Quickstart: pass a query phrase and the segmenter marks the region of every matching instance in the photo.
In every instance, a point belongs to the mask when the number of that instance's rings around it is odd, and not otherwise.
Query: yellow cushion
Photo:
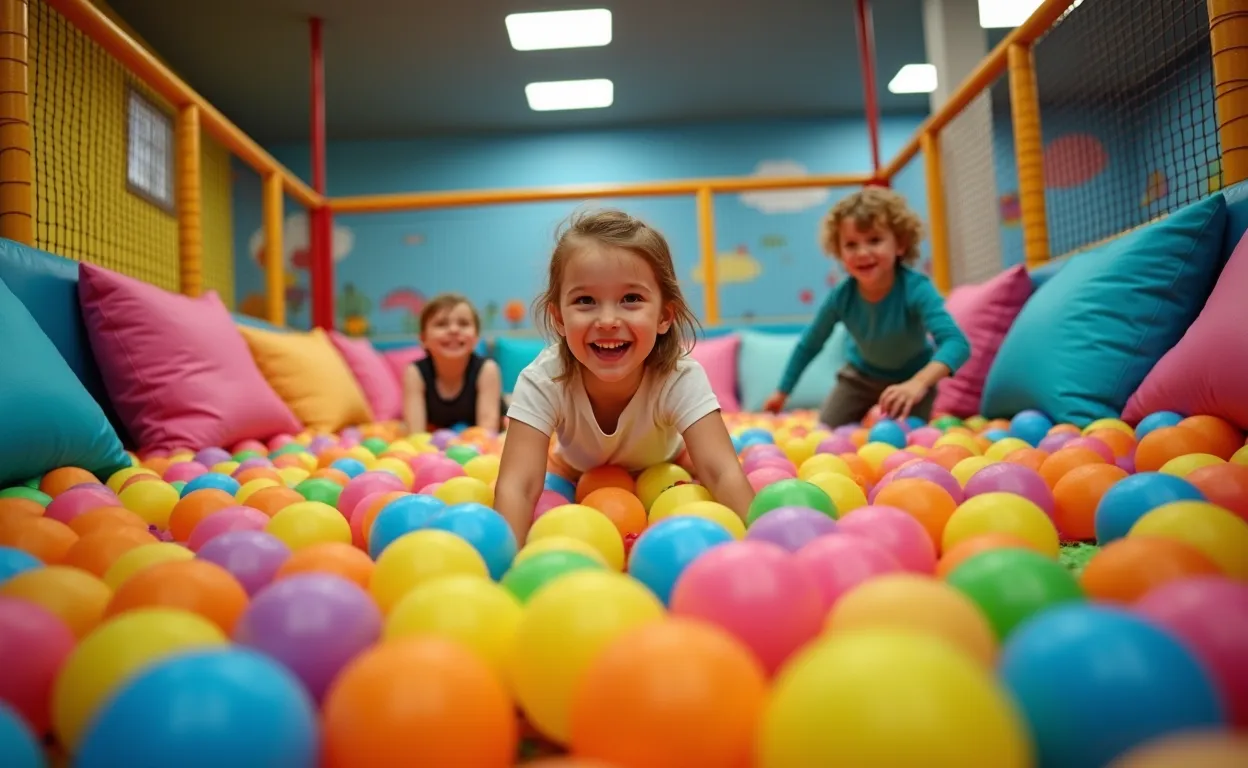
[[[270,385],[306,427],[315,431],[337,432],[345,427],[372,422],[373,415],[363,392],[344,360],[322,329],[314,329],[310,332],[275,332],[239,325],[239,329],[246,341],[258,367]]]

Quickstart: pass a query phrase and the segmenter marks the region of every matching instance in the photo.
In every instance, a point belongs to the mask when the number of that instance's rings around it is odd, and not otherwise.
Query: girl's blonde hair
[[[869,186],[838,201],[824,218],[820,232],[821,245],[825,251],[841,258],[839,238],[840,227],[845,220],[852,219],[859,230],[866,230],[876,225],[889,229],[895,237],[902,252],[898,259],[901,264],[912,265],[920,259],[919,246],[923,233],[921,220],[908,206],[903,196],[886,187]]]
[[[587,244],[594,243],[626,249],[643,258],[653,269],[665,308],[671,313],[672,323],[667,332],[660,335],[645,362],[646,366],[663,375],[674,370],[678,361],[691,348],[699,323],[682,295],[668,243],[661,233],[635,217],[617,209],[598,209],[577,212],[561,227],[549,265],[546,288],[533,302],[532,311],[535,323],[548,337],[559,340],[559,353],[564,371],[560,380],[579,370],[579,364],[564,339],[558,333],[554,319],[554,310],[559,307],[564,273],[567,260]]]

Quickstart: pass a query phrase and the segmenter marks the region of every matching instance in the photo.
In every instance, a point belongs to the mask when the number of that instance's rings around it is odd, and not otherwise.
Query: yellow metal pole
[[[1248,9],[1242,0],[1208,0],[1208,10],[1216,106],[1222,155],[1221,164],[1224,187],[1248,180]]]
[[[1039,266],[1050,259],[1043,170],[1043,151],[1039,102],[1035,76],[1033,53],[1029,44],[1015,43],[1008,48],[1008,64],[1010,95],[1024,245],[1025,261],[1028,267]]]
[[[30,246],[34,246],[33,136],[30,118],[28,79],[28,50],[29,36],[27,0],[0,0],[0,236]]]
[[[198,106],[189,104],[179,110],[176,123],[178,164],[177,169],[177,193],[181,290],[183,294],[190,296],[201,296],[203,285],[203,247],[202,214],[200,118]]]
[[[283,229],[283,178],[280,173],[271,172],[263,177],[262,216],[263,220],[265,249],[264,258],[268,321],[274,325],[284,328],[286,321]]]
[[[705,307],[704,312],[706,325],[711,326],[719,323],[719,301],[716,268],[716,250],[714,212],[714,195],[711,187],[705,186],[697,190],[696,197],[698,224],[701,253],[701,265],[703,281]]]
[[[925,171],[931,251],[932,278],[938,290],[943,294],[948,294],[952,287],[948,243],[945,192],[943,186],[943,176],[941,152],[938,134],[926,132],[919,138],[925,162]]]

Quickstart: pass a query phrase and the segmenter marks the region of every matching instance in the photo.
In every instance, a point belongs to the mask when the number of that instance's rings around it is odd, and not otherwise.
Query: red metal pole
[[[869,0],[856,0],[856,22],[865,101],[865,108],[871,151],[873,173],[879,173],[881,166],[879,140],[879,110],[877,94],[873,28]]]
[[[334,314],[332,242],[332,220],[328,207],[321,207],[310,211],[310,230],[311,262],[310,269],[312,326],[329,330],[333,328]],[[311,157],[312,185],[315,191],[323,195],[326,191],[326,146],[324,81],[321,18],[310,18],[311,98]]]

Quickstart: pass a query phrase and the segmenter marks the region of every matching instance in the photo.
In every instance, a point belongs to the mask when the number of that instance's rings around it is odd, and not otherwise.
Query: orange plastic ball
[[[1198,576],[1220,576],[1224,573],[1211,559],[1194,547],[1184,542],[1167,538],[1150,536],[1137,536],[1118,539],[1102,547],[1086,564],[1080,578],[1081,585],[1088,597],[1094,600],[1131,604],[1153,589],[1171,581]]]

